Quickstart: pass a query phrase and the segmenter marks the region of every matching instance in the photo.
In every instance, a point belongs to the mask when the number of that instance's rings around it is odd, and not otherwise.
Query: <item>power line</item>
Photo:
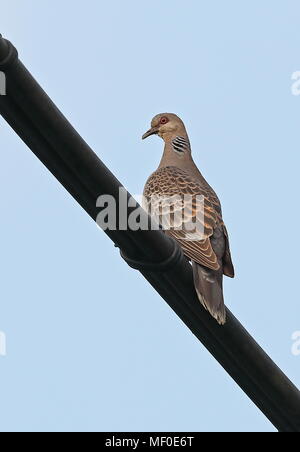
[[[221,328],[201,306],[194,291],[191,267],[182,254],[177,244],[160,231],[144,231],[119,230],[105,232],[122,251],[122,255],[131,267],[138,269],[196,336],[279,431],[286,432],[300,432],[300,392],[266,354],[231,313],[227,311],[227,324]],[[99,212],[95,202],[101,194],[110,194],[117,200],[121,184],[101,161],[57,108],[20,61],[14,46],[0,36],[0,70],[6,74],[6,96],[0,96],[0,112],[13,129],[90,216],[95,221]],[[150,220],[143,212],[145,222]],[[128,217],[133,209],[128,208]]]

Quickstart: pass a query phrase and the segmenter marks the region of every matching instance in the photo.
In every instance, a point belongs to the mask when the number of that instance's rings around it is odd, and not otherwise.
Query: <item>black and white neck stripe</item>
[[[176,138],[172,140],[172,146],[174,151],[182,155],[185,151],[190,149],[190,144],[188,139],[183,137],[177,136]]]

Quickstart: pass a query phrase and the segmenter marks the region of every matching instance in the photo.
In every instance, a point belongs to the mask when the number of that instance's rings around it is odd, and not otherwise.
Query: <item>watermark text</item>
[[[292,74],[291,78],[293,82],[291,86],[291,91],[292,95],[297,96],[299,96],[300,94],[300,71],[296,71]]]
[[[182,240],[191,241],[197,241],[205,239],[205,199],[203,195],[180,194],[143,196],[137,196],[142,202],[142,208],[134,198],[129,196],[127,192],[124,188],[119,188],[118,199],[111,195],[101,195],[97,200],[96,207],[100,209],[96,222],[104,231],[129,230],[133,231],[142,230],[155,230],[162,229],[166,231],[170,230],[182,232],[180,236]]]
[[[6,336],[4,332],[0,331],[0,356],[6,356]]]
[[[0,94],[1,96],[5,96],[6,94],[6,76],[4,72],[0,71]]]
[[[300,356],[300,331],[295,331],[292,335],[292,339],[293,343],[291,351],[294,356]]]

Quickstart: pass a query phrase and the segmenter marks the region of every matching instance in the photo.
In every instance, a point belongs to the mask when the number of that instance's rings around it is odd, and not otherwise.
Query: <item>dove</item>
[[[155,217],[166,234],[176,240],[186,257],[191,263],[193,269],[194,285],[199,301],[217,322],[221,325],[226,324],[226,311],[223,294],[223,275],[234,278],[234,269],[231,256],[227,230],[222,218],[222,211],[219,199],[215,192],[205,179],[197,167],[192,157],[190,141],[184,123],[177,115],[170,113],[163,113],[155,116],[151,123],[151,128],[143,135],[142,140],[157,134],[164,142],[164,151],[158,168],[148,179],[145,186],[143,196],[143,206],[149,214]],[[191,224],[202,227],[191,229]]]

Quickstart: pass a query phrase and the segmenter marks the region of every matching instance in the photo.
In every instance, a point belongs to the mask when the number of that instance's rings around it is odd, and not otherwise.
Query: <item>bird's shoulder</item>
[[[221,204],[215,192],[204,179],[200,180],[196,177],[185,170],[174,166],[167,166],[160,168],[151,174],[146,183],[144,190],[144,196],[147,198],[157,195],[164,196],[171,196],[176,194],[200,196],[203,196],[206,202],[221,216]]]

